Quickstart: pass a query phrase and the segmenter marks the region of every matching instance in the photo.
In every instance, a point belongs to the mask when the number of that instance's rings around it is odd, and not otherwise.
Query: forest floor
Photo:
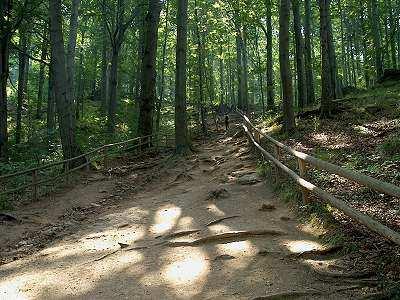
[[[319,237],[322,233],[308,224],[298,221],[295,214],[271,189],[268,177],[266,182],[256,174],[257,163],[243,136],[237,135],[237,126],[227,134],[220,132],[205,142],[197,141],[195,154],[183,160],[175,160],[168,152],[157,155],[149,153],[144,157],[120,159],[107,173],[93,172],[83,178],[80,184],[63,192],[13,211],[17,221],[0,221],[0,251],[1,255],[0,278],[0,299],[309,299],[353,299],[375,292],[380,281],[361,264],[355,268],[349,263],[340,247],[331,247],[321,244]]]

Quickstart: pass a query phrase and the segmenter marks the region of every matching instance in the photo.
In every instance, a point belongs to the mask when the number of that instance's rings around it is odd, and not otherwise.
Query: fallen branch
[[[240,231],[230,232],[219,234],[209,236],[192,241],[188,241],[176,242],[170,241],[166,243],[167,246],[172,247],[183,247],[188,246],[190,247],[202,245],[210,243],[220,242],[221,243],[227,243],[245,239],[245,238],[261,236],[270,235],[282,235],[287,234],[281,231],[271,230],[257,230],[253,231]]]
[[[207,227],[210,226],[215,225],[221,222],[226,220],[241,217],[238,215],[233,215],[235,216],[230,216],[221,218],[210,222],[206,225]]]

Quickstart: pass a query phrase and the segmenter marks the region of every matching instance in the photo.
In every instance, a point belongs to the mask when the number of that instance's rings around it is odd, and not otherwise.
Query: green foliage
[[[383,144],[380,147],[381,152],[386,155],[389,156],[400,155],[400,135],[393,135],[395,136],[391,136],[385,140]]]

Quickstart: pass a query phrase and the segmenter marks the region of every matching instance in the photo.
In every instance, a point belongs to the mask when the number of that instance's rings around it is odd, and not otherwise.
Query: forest
[[[195,131],[207,136],[207,119],[215,117],[221,104],[261,113],[282,115],[283,130],[289,132],[296,130],[295,116],[311,107],[318,107],[320,118],[329,118],[334,107],[333,100],[342,98],[344,92],[371,87],[386,75],[399,75],[395,71],[400,63],[400,47],[399,4],[397,0],[381,1],[377,0],[293,1],[127,1],[44,1],[36,0],[16,1],[8,0],[1,3],[1,45],[0,152],[2,173],[54,160],[59,157],[70,158],[101,144],[149,134],[163,135],[175,132],[177,150],[187,148]]]
[[[17,0],[0,0],[0,299],[400,299],[400,0]]]

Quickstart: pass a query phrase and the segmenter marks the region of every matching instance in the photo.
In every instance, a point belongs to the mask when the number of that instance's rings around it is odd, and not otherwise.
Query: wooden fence
[[[400,234],[370,217],[351,207],[343,201],[338,199],[332,195],[306,180],[308,169],[312,167],[346,178],[374,190],[396,197],[400,198],[400,187],[384,182],[363,174],[346,169],[295,150],[283,144],[266,134],[264,134],[252,124],[248,117],[242,111],[237,111],[244,121],[243,128],[249,139],[254,146],[261,151],[262,155],[270,161],[280,170],[284,172],[288,175],[301,187],[302,191],[303,199],[306,203],[309,202],[309,193],[312,193],[336,208],[340,210],[353,219],[375,232],[392,241],[400,246]],[[298,174],[282,163],[282,150],[292,155],[297,159],[299,172]],[[275,152],[273,155],[266,151],[261,145],[261,137],[273,144]]]
[[[20,191],[26,190],[30,188],[32,189],[32,199],[36,201],[39,197],[39,188],[47,183],[51,183],[58,179],[63,179],[64,183],[68,183],[70,179],[70,174],[85,168],[88,170],[93,162],[96,161],[102,160],[105,167],[107,167],[111,150],[117,150],[117,152],[129,150],[136,150],[140,151],[144,146],[149,147],[155,143],[159,147],[160,140],[155,141],[156,139],[153,135],[149,135],[111,144],[104,145],[82,155],[69,159],[48,164],[7,175],[0,176],[0,197],[13,194]],[[10,189],[7,188],[5,183],[23,176],[27,176],[30,178],[29,182],[17,187]],[[61,172],[50,178],[47,178],[40,180],[40,173],[46,170],[60,166],[64,168]],[[85,163],[71,169],[70,168],[70,164],[75,161],[82,160],[84,157]],[[167,147],[170,140],[167,135],[165,138],[165,144]]]

